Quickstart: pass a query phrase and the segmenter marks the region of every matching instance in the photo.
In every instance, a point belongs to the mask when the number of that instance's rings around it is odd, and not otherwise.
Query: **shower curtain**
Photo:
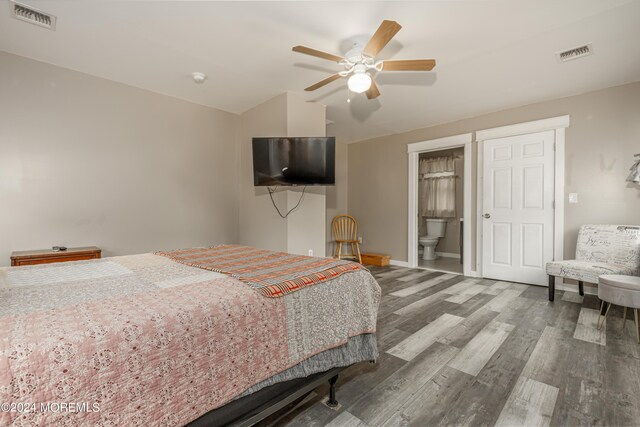
[[[456,217],[455,201],[456,186],[455,165],[453,156],[447,157],[429,158],[420,160],[420,189],[422,196],[422,201],[420,212],[422,217],[437,218],[452,218]]]

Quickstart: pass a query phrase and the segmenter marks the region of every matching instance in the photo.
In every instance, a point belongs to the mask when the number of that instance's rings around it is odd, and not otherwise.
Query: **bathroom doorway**
[[[456,136],[412,144],[408,145],[409,159],[409,250],[408,263],[410,268],[419,268],[457,274],[471,275],[471,205],[471,134]]]
[[[419,154],[418,193],[418,267],[459,274],[463,274],[463,257],[464,193],[464,147],[424,152]]]

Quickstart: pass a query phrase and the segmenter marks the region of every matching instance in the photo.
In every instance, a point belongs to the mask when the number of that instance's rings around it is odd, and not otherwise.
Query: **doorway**
[[[464,258],[462,254],[464,245],[462,228],[464,223],[463,213],[464,209],[464,147],[446,149],[419,153],[418,196],[418,267],[462,275]]]
[[[408,145],[409,163],[409,186],[408,267],[419,268],[450,273],[470,275],[472,263],[469,255],[471,247],[471,158],[471,133],[416,143]],[[438,201],[432,200],[430,204],[425,201],[429,194],[433,196],[438,195]],[[452,192],[452,185],[456,189]]]

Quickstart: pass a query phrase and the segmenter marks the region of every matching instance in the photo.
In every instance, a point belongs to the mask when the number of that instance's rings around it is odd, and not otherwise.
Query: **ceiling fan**
[[[400,60],[385,60],[375,61],[376,56],[389,42],[402,27],[396,21],[384,20],[375,33],[365,46],[357,44],[343,57],[304,46],[299,45],[292,48],[293,51],[333,61],[344,66],[345,70],[334,74],[329,77],[306,88],[305,91],[313,91],[326,85],[340,78],[349,76],[348,83],[349,90],[356,93],[366,92],[367,99],[376,99],[380,94],[379,90],[369,71],[429,71],[433,69],[436,63],[434,59]]]

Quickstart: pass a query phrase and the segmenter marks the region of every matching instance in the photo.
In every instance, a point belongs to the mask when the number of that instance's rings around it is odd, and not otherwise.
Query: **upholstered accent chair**
[[[577,240],[576,259],[550,262],[546,264],[546,272],[549,276],[549,300],[553,302],[555,291],[555,277],[561,277],[578,281],[580,295],[584,295],[583,282],[598,284],[599,275],[619,275],[640,276],[640,226],[626,225],[595,225],[591,224],[581,226]]]

